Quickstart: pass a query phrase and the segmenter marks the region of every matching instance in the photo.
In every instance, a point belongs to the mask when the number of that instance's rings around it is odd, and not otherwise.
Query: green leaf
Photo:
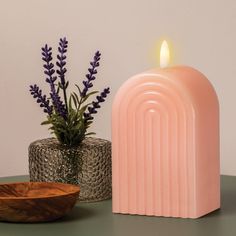
[[[75,97],[78,103],[79,103],[79,97],[78,96],[74,91],[73,94]]]
[[[59,82],[58,84],[59,88],[63,89],[63,85]]]
[[[59,94],[60,87],[58,85],[56,93]]]
[[[73,98],[73,103],[74,103],[76,110],[78,107],[78,102],[75,96],[73,95],[75,94],[71,94],[72,100]]]
[[[87,104],[81,108],[80,109],[78,112],[78,114],[82,120],[82,118],[84,113],[89,105],[91,105],[91,103]]]
[[[96,133],[94,132],[90,132],[85,134],[87,136],[92,135],[96,135]]]
[[[100,91],[93,91],[89,93],[84,97],[82,99],[82,103],[83,103],[91,96],[98,93]]]
[[[49,120],[45,120],[47,121],[44,121],[40,124],[42,125],[46,125],[51,124],[51,121]]]
[[[69,102],[69,113],[72,109],[72,102],[71,97],[70,95]]]
[[[82,93],[80,88],[76,83],[75,85],[79,91],[80,95]]]

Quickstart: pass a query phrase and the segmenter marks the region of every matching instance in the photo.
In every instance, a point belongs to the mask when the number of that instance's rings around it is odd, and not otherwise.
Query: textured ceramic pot
[[[80,185],[80,191],[79,200],[88,202],[104,200],[111,198],[111,142],[103,139],[89,137],[84,139],[84,140],[77,148],[69,148],[65,145],[61,145],[55,138],[51,138],[38,140],[30,144],[29,149],[29,169],[30,181],[39,182],[59,182]]]

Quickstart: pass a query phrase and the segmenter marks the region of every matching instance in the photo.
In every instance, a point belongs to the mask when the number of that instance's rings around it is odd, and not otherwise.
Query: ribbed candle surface
[[[113,212],[117,213],[190,218],[197,218],[219,208],[220,204],[219,143],[219,108],[217,96],[213,87],[204,75],[192,68],[183,66],[153,70],[135,76],[126,81],[119,90],[113,103],[112,120],[112,156]]]

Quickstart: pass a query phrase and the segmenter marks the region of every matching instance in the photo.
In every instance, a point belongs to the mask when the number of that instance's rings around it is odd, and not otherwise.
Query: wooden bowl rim
[[[4,183],[0,183],[0,186],[7,185],[25,184],[35,183],[36,184],[48,184],[46,185],[54,184],[63,186],[69,186],[73,187],[73,190],[69,192],[58,194],[47,196],[42,196],[44,195],[37,197],[38,196],[32,197],[13,197],[15,196],[7,197],[1,197],[0,195],[0,200],[24,200],[37,199],[54,198],[61,196],[67,196],[73,194],[78,194],[80,191],[80,187],[75,185],[63,183],[55,182],[37,182],[31,181],[33,182],[29,182],[25,181],[27,182],[20,182]]]

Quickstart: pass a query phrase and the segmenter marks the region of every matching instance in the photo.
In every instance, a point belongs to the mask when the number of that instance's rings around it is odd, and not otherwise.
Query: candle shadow
[[[236,177],[230,176],[222,176],[221,179],[221,208],[205,216],[204,218],[208,218],[217,217],[221,215],[224,216],[236,215],[236,185],[235,183]]]

